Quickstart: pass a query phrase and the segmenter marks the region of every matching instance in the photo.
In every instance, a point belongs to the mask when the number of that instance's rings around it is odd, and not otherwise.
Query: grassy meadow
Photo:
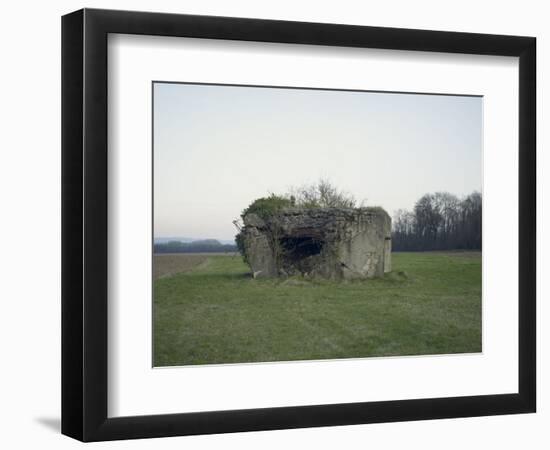
[[[161,366],[304,360],[410,355],[481,352],[481,252],[428,252],[424,253],[392,253],[393,272],[381,279],[336,282],[324,280],[286,279],[253,279],[239,255],[154,255],[154,366]]]

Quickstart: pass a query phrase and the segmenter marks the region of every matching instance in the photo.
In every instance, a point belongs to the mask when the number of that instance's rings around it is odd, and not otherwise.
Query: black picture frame
[[[83,9],[62,17],[62,433],[83,441],[91,441],[341,425],[536,412],[536,52],[536,38],[529,37],[463,33],[237,18]],[[108,418],[107,413],[108,386],[107,375],[107,104],[107,37],[109,33],[185,37],[350,47],[511,56],[519,57],[519,288],[518,292],[519,324],[519,392],[489,395],[270,408]]]

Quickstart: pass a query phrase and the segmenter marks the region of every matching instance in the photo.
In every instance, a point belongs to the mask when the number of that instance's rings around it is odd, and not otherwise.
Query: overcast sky
[[[232,222],[254,199],[273,193],[286,193],[291,187],[312,183],[323,177],[368,206],[382,206],[392,215],[399,208],[412,209],[416,200],[427,192],[447,191],[460,196],[481,190],[482,132],[482,98],[475,97],[266,88],[154,83],[154,237],[175,237],[233,239],[236,231]]]

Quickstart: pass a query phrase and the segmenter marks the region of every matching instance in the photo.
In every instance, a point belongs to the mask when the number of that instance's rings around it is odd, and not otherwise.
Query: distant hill
[[[173,241],[183,242],[187,242],[187,243],[195,241],[197,239],[186,237],[155,237],[154,239],[154,243],[157,244],[167,243]]]
[[[158,242],[155,238],[154,249],[154,254],[169,253],[226,253],[238,251],[237,247],[234,242],[230,244],[225,244],[215,239],[210,239],[194,240],[190,242],[185,242],[181,240],[171,240]],[[160,238],[164,240],[168,238]]]
[[[179,242],[188,243],[206,241],[211,241],[215,240],[220,243],[226,245],[235,245],[235,240],[211,239],[196,238],[184,237],[154,237],[154,244],[161,244],[171,242]]]

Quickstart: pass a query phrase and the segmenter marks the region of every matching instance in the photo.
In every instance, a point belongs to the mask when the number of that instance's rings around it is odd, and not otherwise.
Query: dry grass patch
[[[155,280],[176,274],[188,272],[206,262],[208,256],[205,254],[156,254],[153,259],[153,271]]]

